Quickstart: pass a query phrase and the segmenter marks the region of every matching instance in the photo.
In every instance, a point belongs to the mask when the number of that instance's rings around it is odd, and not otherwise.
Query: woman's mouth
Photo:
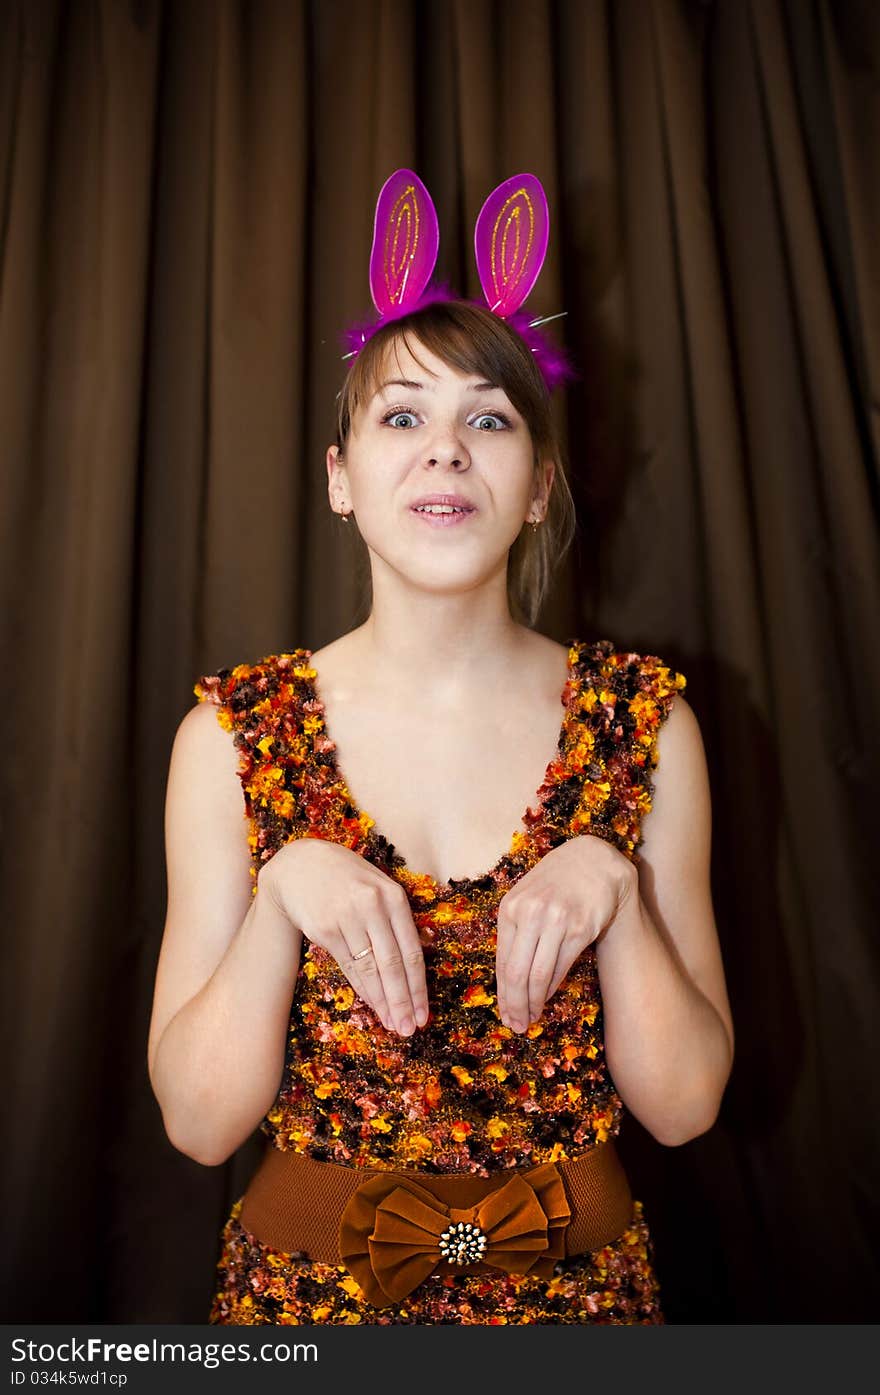
[[[459,498],[453,497],[422,500],[411,506],[411,511],[430,526],[437,527],[447,527],[459,525],[478,511],[469,501]]]

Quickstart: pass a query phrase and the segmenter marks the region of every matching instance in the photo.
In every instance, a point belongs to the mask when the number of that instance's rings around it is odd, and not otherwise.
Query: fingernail
[[[417,1023],[420,1027],[425,1025],[428,1019],[428,1014],[426,1009],[419,1009],[416,1019]]]
[[[403,1018],[401,1025],[401,1031],[403,1035],[410,1035],[414,1029],[414,1023],[411,1017],[407,1016]]]
[[[520,1033],[524,1031],[527,1025],[518,1019],[513,1019],[510,1024],[513,1030]]]

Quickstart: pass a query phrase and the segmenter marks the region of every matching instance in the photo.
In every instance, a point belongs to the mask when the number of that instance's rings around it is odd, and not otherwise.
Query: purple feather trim
[[[532,315],[521,309],[506,318],[506,323],[518,333],[532,352],[549,392],[553,391],[564,382],[574,380],[578,376],[565,351],[546,336],[539,327],[531,324]],[[434,303],[464,299],[446,284],[436,284],[427,288],[417,301],[382,316],[377,316],[354,323],[344,331],[340,339],[346,350],[345,359],[356,356],[365,343],[383,326]],[[472,303],[486,307],[484,302],[474,301]]]
[[[406,316],[433,303],[456,300],[460,298],[449,285],[439,283],[426,288],[416,302],[405,304],[381,316],[375,314],[369,319],[357,322],[347,328],[342,334],[342,342],[348,351],[346,357],[354,356],[376,332],[390,322]]]
[[[524,310],[519,310],[507,318],[506,322],[521,336],[534,355],[538,367],[550,392],[565,382],[574,380],[578,376],[565,351],[542,332],[541,328],[530,323],[532,316]]]

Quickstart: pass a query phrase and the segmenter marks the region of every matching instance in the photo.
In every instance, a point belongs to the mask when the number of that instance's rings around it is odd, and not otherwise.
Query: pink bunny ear
[[[504,319],[519,308],[534,286],[545,260],[549,235],[549,210],[543,186],[536,176],[527,173],[510,178],[498,186],[487,198],[478,217],[475,229],[475,250],[478,273],[485,298],[490,308]]]
[[[377,202],[370,265],[370,285],[373,301],[381,316],[398,315],[416,302],[427,285],[436,264],[439,245],[439,227],[435,207],[426,187],[412,170],[404,168],[395,171],[383,186]]]

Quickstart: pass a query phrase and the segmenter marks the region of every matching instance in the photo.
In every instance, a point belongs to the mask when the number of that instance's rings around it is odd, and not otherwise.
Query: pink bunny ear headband
[[[549,391],[575,374],[564,353],[540,332],[538,326],[560,315],[533,319],[520,308],[535,284],[545,260],[549,235],[549,213],[545,192],[539,178],[529,173],[508,178],[487,197],[475,225],[476,264],[486,304],[518,333],[532,352]],[[373,334],[388,322],[429,304],[458,298],[444,286],[427,286],[438,258],[439,230],[436,208],[426,187],[412,169],[396,169],[383,186],[377,202],[369,272],[372,297],[380,319],[353,325],[344,332],[348,358],[354,357]]]

